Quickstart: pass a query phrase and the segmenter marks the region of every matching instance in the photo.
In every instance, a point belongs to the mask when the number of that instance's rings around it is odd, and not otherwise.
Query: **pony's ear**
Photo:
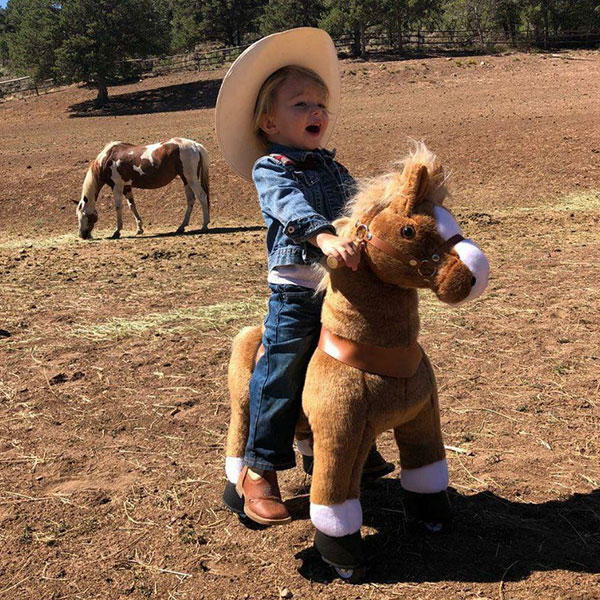
[[[409,213],[413,211],[416,205],[418,205],[424,197],[429,184],[429,178],[427,168],[424,164],[419,165],[414,165],[409,173],[407,182],[404,189],[405,207],[404,205],[405,212]]]

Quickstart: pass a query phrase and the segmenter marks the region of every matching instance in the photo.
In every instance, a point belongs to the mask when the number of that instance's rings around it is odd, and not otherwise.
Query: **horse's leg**
[[[122,229],[123,225],[122,214],[123,192],[123,188],[117,185],[113,186],[113,195],[115,204],[115,208],[117,217],[117,228],[111,237],[112,239],[116,239],[120,238],[120,233]]]
[[[399,449],[402,470],[401,481],[404,490],[407,511],[410,515],[423,523],[430,532],[437,532],[449,529],[451,520],[451,512],[446,490],[448,485],[448,472],[440,422],[438,396],[433,372],[428,359],[424,357],[434,387],[429,401],[414,419],[394,429],[395,438]]]
[[[203,213],[203,222],[202,229],[205,230],[207,229],[210,219],[209,212],[208,199],[206,193],[198,180],[194,179],[191,183],[192,189],[197,199],[200,203],[202,207]]]
[[[306,474],[312,475],[313,469],[314,452],[313,451],[313,438],[309,423],[305,413],[301,411],[296,425],[295,434],[296,446],[299,452],[301,453],[303,461],[303,468]]]
[[[359,498],[360,478],[363,464],[372,442],[372,436],[365,426],[365,419],[340,419],[336,423],[352,421],[347,427],[337,427],[328,431],[318,430],[314,432],[314,465],[310,499],[310,517],[316,529],[315,545],[324,560],[335,567],[341,576],[358,580],[364,575],[364,560],[360,530],[362,523],[362,510]]]
[[[132,191],[131,187],[126,187],[124,193],[128,203],[128,205],[133,214],[136,221],[137,228],[136,235],[143,234],[144,232],[143,227],[142,220],[137,210]]]
[[[187,208],[185,213],[184,218],[181,224],[176,231],[177,234],[181,234],[185,232],[185,227],[188,226],[195,200],[195,196],[193,191],[188,181],[184,187],[186,198],[187,204]]]
[[[235,487],[243,467],[243,459],[248,436],[249,424],[249,383],[254,367],[257,350],[261,342],[262,330],[260,326],[244,328],[238,333],[233,342],[228,374],[228,383],[231,406],[231,414],[227,438],[226,455],[226,475],[228,480],[223,496],[225,504],[236,513],[243,515],[243,501],[237,494]]]

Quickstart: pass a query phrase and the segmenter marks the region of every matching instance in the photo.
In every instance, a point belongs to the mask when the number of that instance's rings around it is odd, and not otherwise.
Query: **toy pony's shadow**
[[[467,497],[451,489],[451,499],[454,515],[454,528],[449,535],[431,536],[406,521],[399,479],[384,479],[362,493],[364,524],[378,531],[365,537],[365,550],[369,560],[367,580],[376,583],[457,581],[482,582],[520,581],[536,571],[565,570],[588,573],[600,573],[600,488],[588,494],[576,494],[566,499],[533,504],[510,501],[488,491]],[[314,547],[300,552],[295,556],[303,561],[299,573],[312,581],[330,582],[336,575],[322,562]]]
[[[214,108],[221,82],[218,78],[210,80],[204,80],[111,96],[105,106],[98,107],[93,99],[75,104],[69,107],[70,118],[146,114],[160,112],[171,112],[210,108]]]

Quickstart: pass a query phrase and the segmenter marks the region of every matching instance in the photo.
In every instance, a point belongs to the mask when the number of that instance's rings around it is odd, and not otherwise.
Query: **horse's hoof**
[[[120,231],[115,231],[112,235],[110,239],[119,239],[121,236]]]
[[[136,235],[140,235],[144,233],[144,229],[143,228],[139,228],[136,232]]]
[[[359,583],[364,577],[366,573],[366,568],[364,565],[364,560],[363,545],[360,531],[341,537],[332,537],[316,529],[315,535],[314,544],[324,562],[330,565],[343,580],[349,583]]]
[[[181,227],[178,227],[175,233],[178,235],[183,234],[185,231],[185,227],[183,226],[179,226]]]
[[[345,583],[354,584],[359,584],[363,582],[366,576],[367,570],[365,566],[360,566],[360,567],[348,569],[345,569],[337,567],[333,567],[333,569],[336,573]]]
[[[225,505],[228,509],[242,518],[247,518],[244,512],[244,500],[238,495],[235,484],[228,481],[225,487],[222,498]]]
[[[403,495],[403,500],[408,517],[413,522],[424,528],[427,533],[435,535],[449,533],[452,528],[452,513],[448,495],[445,490],[437,493],[427,494],[423,494],[404,490]]]

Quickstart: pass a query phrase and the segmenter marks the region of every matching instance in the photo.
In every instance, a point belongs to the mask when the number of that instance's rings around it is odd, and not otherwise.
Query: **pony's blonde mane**
[[[339,236],[352,237],[354,224],[366,214],[373,216],[388,207],[393,200],[404,193],[412,168],[417,165],[425,165],[428,172],[428,184],[424,195],[425,199],[440,206],[446,197],[450,195],[446,184],[449,177],[444,171],[435,154],[428,149],[423,142],[414,141],[413,146],[407,155],[394,165],[394,171],[374,178],[366,178],[361,180],[358,185],[358,191],[346,206],[343,216],[332,222]],[[328,271],[322,268],[323,275],[317,291],[322,291],[327,288],[328,280]]]
[[[372,215],[377,214],[389,206],[392,200],[403,194],[412,168],[416,165],[425,165],[429,175],[427,188],[423,197],[435,204],[441,205],[449,193],[446,183],[448,178],[434,153],[427,148],[424,143],[415,141],[407,156],[395,163],[393,172],[376,177],[363,179],[359,184],[357,192],[347,205],[343,216],[333,223],[339,235],[348,235],[348,226],[353,226],[357,219],[368,213]]]

